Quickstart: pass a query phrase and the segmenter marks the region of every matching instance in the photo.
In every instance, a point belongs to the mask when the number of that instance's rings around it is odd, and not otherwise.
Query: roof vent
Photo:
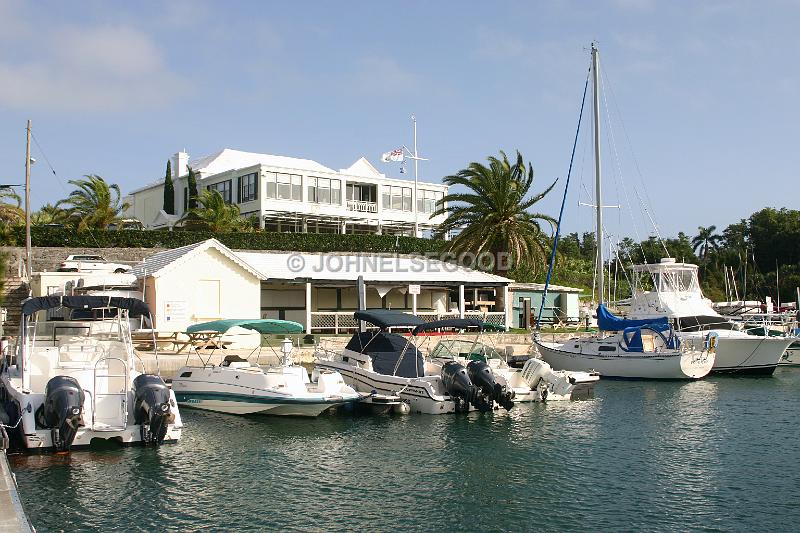
[[[667,257],[666,258],[662,258],[660,259],[660,263],[664,264],[665,263],[675,263],[675,258]]]

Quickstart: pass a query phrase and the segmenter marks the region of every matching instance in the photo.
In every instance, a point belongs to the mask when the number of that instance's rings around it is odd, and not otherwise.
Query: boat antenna
[[[574,140],[566,181],[565,188],[555,232],[553,245],[544,290],[536,323],[536,330],[541,329],[541,320],[551,278],[554,267],[554,263],[561,230],[563,213],[568,192],[575,154],[580,131],[588,86],[590,68],[587,72],[587,76],[585,82],[578,123]]]

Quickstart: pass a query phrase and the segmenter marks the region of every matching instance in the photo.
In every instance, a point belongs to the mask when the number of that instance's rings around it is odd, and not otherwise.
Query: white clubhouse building
[[[271,231],[307,233],[367,233],[413,235],[416,221],[420,236],[433,229],[444,220],[444,216],[430,218],[437,201],[448,193],[446,185],[415,181],[389,178],[362,157],[349,167],[338,172],[312,160],[239,151],[226,148],[212,155],[189,161],[188,153],[180,152],[174,155],[171,161],[175,191],[175,216],[163,212],[163,180],[133,191],[124,199],[131,205],[125,216],[139,220],[149,229],[172,227],[188,208],[187,176],[190,166],[198,177],[198,190],[217,189],[228,203],[237,203],[243,216],[257,215],[262,228]]]

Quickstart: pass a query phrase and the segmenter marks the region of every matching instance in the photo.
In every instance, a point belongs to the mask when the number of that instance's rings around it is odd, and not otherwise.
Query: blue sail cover
[[[637,327],[649,325],[668,326],[669,324],[667,317],[652,318],[648,319],[634,320],[623,319],[614,315],[606,308],[604,304],[600,304],[597,309],[597,318],[598,326],[601,330],[608,331],[621,331],[631,327]]]

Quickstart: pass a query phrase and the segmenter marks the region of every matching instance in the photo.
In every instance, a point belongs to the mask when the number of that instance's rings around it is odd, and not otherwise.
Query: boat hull
[[[792,338],[754,336],[724,330],[716,332],[715,361],[711,373],[728,374],[742,374],[765,375],[772,374],[782,359],[786,350],[793,342]],[[705,343],[708,332],[691,334],[683,333],[679,335],[684,339],[691,339],[696,343]]]
[[[792,345],[785,351],[783,356],[778,366],[785,367],[800,367],[800,346],[794,347],[796,346]]]
[[[259,414],[285,416],[314,417],[318,416],[327,410],[345,403],[342,399],[323,400],[316,398],[305,400],[293,400],[285,398],[271,396],[267,393],[261,396],[249,395],[224,394],[207,391],[199,391],[187,392],[177,393],[177,400],[179,405],[192,408],[230,414],[242,415]]]
[[[318,368],[339,372],[347,384],[359,392],[370,393],[374,391],[380,394],[391,395],[397,395],[408,404],[412,413],[423,414],[447,414],[456,412],[456,402],[452,400],[450,396],[435,390],[436,382],[381,374],[351,365],[340,361],[318,360],[316,364]]]
[[[713,366],[714,359],[713,355],[694,352],[677,353],[673,355],[649,354],[630,354],[610,356],[571,352],[560,348],[561,344],[533,341],[542,359],[557,370],[582,371],[598,371],[603,378],[644,379],[699,379],[708,374]]]

